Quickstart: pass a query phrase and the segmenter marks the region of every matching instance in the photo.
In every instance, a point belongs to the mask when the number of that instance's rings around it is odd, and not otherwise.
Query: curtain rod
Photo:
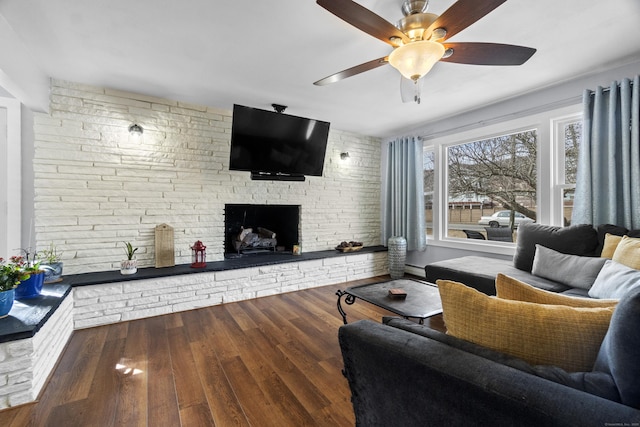
[[[601,87],[603,92],[606,92],[611,90],[611,86],[603,87],[601,86],[597,86],[600,87]],[[630,86],[632,86],[634,85],[634,81],[633,79],[629,79]],[[619,89],[620,85],[620,82],[616,82],[616,85]],[[591,92],[595,92],[594,91],[593,89],[587,89],[590,90]]]

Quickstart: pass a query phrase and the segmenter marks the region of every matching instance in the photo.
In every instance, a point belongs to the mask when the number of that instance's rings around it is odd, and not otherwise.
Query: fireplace
[[[292,246],[299,243],[300,205],[269,205],[247,204],[225,204],[225,256],[235,254],[242,254],[263,253],[279,251],[292,251]]]

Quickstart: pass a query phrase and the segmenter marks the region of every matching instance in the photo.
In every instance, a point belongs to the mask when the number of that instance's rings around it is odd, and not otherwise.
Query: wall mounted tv
[[[329,128],[330,124],[326,122],[238,105],[234,105],[232,123],[230,162],[229,170],[250,171],[252,179],[278,180],[304,180],[304,176],[322,176]]]

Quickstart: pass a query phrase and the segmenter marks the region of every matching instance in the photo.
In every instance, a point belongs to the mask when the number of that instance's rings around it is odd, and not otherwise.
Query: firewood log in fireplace
[[[252,228],[242,228],[240,232],[236,237],[233,242],[234,247],[237,252],[242,252],[243,250],[263,248],[273,249],[277,246],[276,233],[272,232],[272,231],[262,227],[257,228],[258,233],[254,233]]]

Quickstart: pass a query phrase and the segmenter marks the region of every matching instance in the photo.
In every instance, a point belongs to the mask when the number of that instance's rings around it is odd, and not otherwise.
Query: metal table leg
[[[337,308],[339,312],[342,317],[344,325],[345,324],[347,324],[346,313],[342,307],[341,302],[342,297],[346,295],[345,299],[345,303],[349,305],[351,305],[355,303],[356,297],[344,291],[340,290],[339,290],[335,293],[338,297],[337,304]]]

